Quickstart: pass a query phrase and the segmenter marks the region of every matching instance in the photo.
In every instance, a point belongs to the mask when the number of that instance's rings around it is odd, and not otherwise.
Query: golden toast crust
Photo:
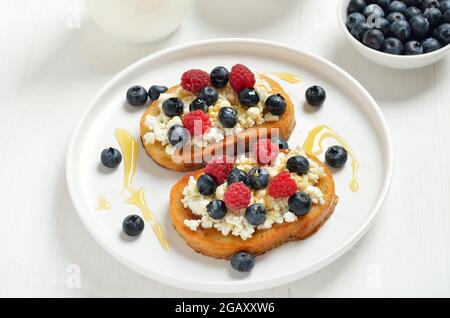
[[[198,217],[193,214],[190,209],[184,207],[181,201],[183,197],[182,192],[184,188],[188,183],[190,176],[197,178],[203,173],[203,170],[196,171],[189,174],[184,177],[177,183],[173,187],[170,194],[170,217],[175,230],[186,242],[189,246],[199,253],[215,258],[222,259],[230,259],[236,252],[245,251],[255,256],[260,255],[287,242],[305,239],[313,234],[324,224],[334,211],[338,198],[335,194],[335,189],[334,180],[328,168],[316,158],[308,156],[318,163],[324,169],[326,176],[320,179],[317,185],[324,194],[325,204],[321,205],[315,204],[307,215],[302,217],[298,217],[297,221],[290,223],[275,224],[270,230],[257,230],[253,235],[253,237],[245,241],[238,237],[232,235],[224,236],[215,229],[204,229],[199,227],[197,231],[193,231],[183,224],[185,219],[197,219]]]
[[[295,119],[294,106],[290,97],[278,83],[267,76],[261,75],[261,78],[267,81],[270,85],[274,94],[280,94],[285,98],[287,106],[286,112],[280,116],[280,120],[276,122],[267,122],[246,132],[245,131],[238,136],[232,136],[228,137],[221,143],[206,148],[201,151],[203,157],[198,160],[195,160],[193,151],[192,150],[190,163],[182,162],[174,162],[171,157],[165,152],[165,148],[158,142],[151,144],[144,144],[143,137],[149,130],[145,123],[145,119],[147,115],[151,115],[155,116],[159,114],[158,101],[153,102],[144,113],[141,118],[140,125],[140,132],[142,144],[151,158],[159,165],[166,168],[177,171],[190,171],[202,168],[204,164],[203,158],[216,153],[221,149],[220,153],[225,153],[225,149],[235,149],[238,142],[245,141],[245,151],[249,151],[249,140],[256,140],[262,131],[262,129],[266,129],[268,133],[266,137],[270,137],[270,129],[279,129],[279,136],[286,140],[290,137],[296,123]],[[168,90],[168,93],[175,92],[179,86],[174,86]]]

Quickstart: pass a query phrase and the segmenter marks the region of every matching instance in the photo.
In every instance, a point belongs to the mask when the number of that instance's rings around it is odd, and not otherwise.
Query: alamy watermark
[[[66,271],[67,276],[66,277],[66,284],[67,288],[72,289],[81,289],[81,269],[80,265],[76,264],[71,264],[67,266]]]
[[[382,273],[381,268],[379,265],[375,264],[371,264],[367,267],[366,272],[366,287],[369,289],[377,289],[381,288],[381,277]]]

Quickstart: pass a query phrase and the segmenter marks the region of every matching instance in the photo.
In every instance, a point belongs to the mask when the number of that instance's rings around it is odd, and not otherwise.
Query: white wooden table
[[[351,49],[337,27],[334,1],[324,0],[245,0],[197,0],[182,27],[170,38],[148,46],[134,47],[119,43],[101,32],[87,16],[81,0],[0,0],[0,203],[0,296],[39,296],[186,297],[209,296],[171,288],[144,278],[121,265],[97,245],[82,225],[74,209],[66,187],[65,172],[65,157],[66,147],[74,126],[96,92],[115,74],[136,60],[166,47],[197,40],[222,37],[253,37],[279,41],[316,53],[332,61],[352,74],[371,92],[380,105],[391,128],[396,156],[395,172],[390,194],[378,219],[365,237],[349,252],[330,266],[300,281],[271,290],[238,296],[316,297],[349,296],[450,296],[450,58],[433,66],[413,71],[395,71],[371,64]],[[81,287],[73,279],[77,264],[81,272]]]

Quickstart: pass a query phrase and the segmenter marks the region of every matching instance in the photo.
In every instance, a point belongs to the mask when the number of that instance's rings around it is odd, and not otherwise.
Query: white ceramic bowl
[[[114,37],[124,42],[135,44],[147,43],[155,41],[165,37],[172,33],[179,27],[191,4],[191,0],[87,0],[86,2],[89,14],[99,27]]]
[[[348,30],[346,26],[347,10],[350,0],[340,0],[338,7],[338,22],[342,30],[350,42],[357,50],[361,54],[365,57],[374,62],[381,65],[393,68],[402,69],[410,69],[423,67],[434,63],[447,56],[447,55],[450,50],[450,44],[438,50],[427,54],[412,56],[401,56],[389,54],[377,51],[368,47],[367,47],[354,38]]]

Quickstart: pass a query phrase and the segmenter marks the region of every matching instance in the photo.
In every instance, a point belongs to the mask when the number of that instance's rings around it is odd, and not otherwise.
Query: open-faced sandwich
[[[249,140],[258,138],[264,130],[264,136],[271,136],[272,130],[276,130],[282,140],[288,139],[295,125],[294,107],[290,98],[280,85],[268,76],[253,73],[245,65],[237,64],[229,71],[223,67],[217,67],[210,73],[196,69],[185,72],[182,76],[180,84],[167,90],[156,87],[153,101],[143,115],[140,124],[141,140],[148,154],[158,164],[169,169],[180,171],[187,171],[202,168],[211,156],[217,153],[229,153],[232,149],[232,155],[248,150]],[[244,145],[239,150],[237,145]]]
[[[205,168],[194,172],[184,177],[172,188],[170,196],[170,216],[175,229],[191,248],[200,253],[214,258],[231,259],[234,268],[241,271],[249,271],[254,263],[254,256],[260,255],[287,242],[304,239],[316,232],[332,214],[338,201],[335,191],[334,180],[328,168],[315,157],[305,154],[301,148],[291,149],[281,149],[269,139],[260,139],[252,148],[249,155],[243,155],[236,160],[223,156],[214,158]]]

